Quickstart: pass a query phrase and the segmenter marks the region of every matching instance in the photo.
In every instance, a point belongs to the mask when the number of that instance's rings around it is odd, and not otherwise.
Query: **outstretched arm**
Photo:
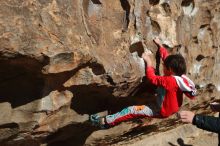
[[[220,133],[220,118],[211,116],[199,115],[195,115],[193,112],[189,111],[181,111],[180,113],[180,117],[182,121],[188,123],[192,123],[192,124],[197,126],[198,128],[213,132],[218,133]]]
[[[217,117],[209,116],[199,115],[195,115],[193,119],[193,124],[197,126],[199,128],[209,131],[217,133],[220,133],[220,119]]]
[[[170,83],[174,80],[167,79],[170,77],[160,76],[155,75],[155,70],[154,70],[150,56],[150,54],[146,52],[145,51],[142,55],[142,57],[146,63],[147,64],[146,69],[146,76],[149,81],[153,84],[157,86],[164,86],[162,87],[166,88],[170,85],[172,85],[172,83]]]
[[[159,51],[161,59],[164,61],[169,54],[168,53],[167,49],[163,47],[162,43],[159,38],[155,38],[154,41],[159,47]]]
[[[144,52],[142,55],[142,57],[146,63],[147,65],[147,67],[152,67],[152,61],[150,57],[150,53],[148,52]]]

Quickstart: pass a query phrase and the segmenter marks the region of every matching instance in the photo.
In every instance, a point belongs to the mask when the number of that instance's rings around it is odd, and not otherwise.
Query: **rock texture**
[[[175,128],[177,126],[171,126],[176,119],[169,118],[161,125],[154,124],[161,120],[153,120],[151,127],[137,128],[133,122],[124,123],[112,129],[100,132],[88,123],[88,114],[105,111],[112,113],[128,105],[135,104],[142,104],[152,101],[146,91],[152,91],[144,77],[144,63],[140,56],[143,52],[149,50],[155,55],[158,47],[151,40],[156,36],[160,36],[164,43],[169,49],[170,53],[181,53],[187,59],[188,74],[195,82],[199,91],[198,99],[193,102],[186,100],[183,107],[203,113],[208,113],[208,103],[213,100],[218,99],[220,87],[220,79],[218,73],[220,66],[220,40],[220,4],[219,0],[128,0],[8,0],[0,1],[0,107],[0,145],[60,145],[64,144],[69,145],[119,144],[124,142],[129,135],[129,129],[134,137],[141,135],[156,135]],[[99,139],[105,135],[104,142]],[[130,144],[136,144],[131,139]],[[156,145],[164,145],[159,143]]]

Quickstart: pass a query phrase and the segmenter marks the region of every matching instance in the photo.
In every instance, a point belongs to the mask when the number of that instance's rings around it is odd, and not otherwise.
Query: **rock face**
[[[193,104],[186,102],[185,107],[194,110],[200,109],[195,107],[206,105],[208,101],[217,98],[220,88],[220,79],[218,73],[220,66],[220,40],[220,0],[177,0],[92,0],[5,0],[0,2],[0,65],[1,69],[0,94],[0,143],[7,145],[62,145],[64,141],[73,145],[93,144],[100,137],[88,137],[96,130],[87,122],[89,114],[104,111],[114,112],[130,104],[143,104],[151,101],[144,101],[146,91],[151,90],[144,78],[144,63],[140,56],[144,51],[149,50],[156,55],[157,47],[152,41],[155,36],[160,36],[164,44],[168,46],[170,53],[180,53],[186,58],[188,70],[188,76],[194,80],[199,90],[199,98]],[[122,131],[112,130],[109,135],[120,135]],[[141,98],[133,98],[137,96]]]

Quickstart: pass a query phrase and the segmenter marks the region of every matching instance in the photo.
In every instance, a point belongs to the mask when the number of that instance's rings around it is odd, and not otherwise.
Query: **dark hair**
[[[184,57],[180,54],[176,54],[174,55],[170,55],[165,59],[164,64],[167,69],[171,69],[175,74],[175,75],[180,76],[183,74],[186,74],[186,63]]]

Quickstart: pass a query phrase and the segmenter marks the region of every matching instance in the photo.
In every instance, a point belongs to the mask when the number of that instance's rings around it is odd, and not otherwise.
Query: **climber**
[[[146,52],[143,53],[142,56],[146,64],[146,77],[152,84],[157,86],[157,105],[155,106],[150,105],[132,106],[125,108],[121,111],[114,114],[101,117],[96,114],[90,116],[90,120],[92,124],[98,126],[102,128],[107,128],[115,125],[121,122],[126,121],[130,119],[142,117],[146,117],[165,118],[177,112],[178,112],[183,100],[183,93],[191,99],[194,99],[196,91],[194,83],[186,76],[186,64],[185,60],[182,55],[178,54],[174,55],[168,55],[167,50],[163,46],[159,38],[154,39],[154,41],[159,47],[159,52],[160,56],[164,63],[163,70],[165,76],[159,76],[155,75],[155,71],[152,65],[152,61],[150,58],[150,54]]]
[[[220,117],[216,117],[203,115],[199,114],[194,114],[193,112],[189,111],[181,111],[179,114],[180,117],[183,122],[190,123],[198,127],[198,128],[212,132],[218,133],[218,139],[219,143],[218,146],[220,146]],[[216,112],[220,112],[220,105],[219,101],[217,102],[211,103],[210,106],[212,110],[212,111]]]

